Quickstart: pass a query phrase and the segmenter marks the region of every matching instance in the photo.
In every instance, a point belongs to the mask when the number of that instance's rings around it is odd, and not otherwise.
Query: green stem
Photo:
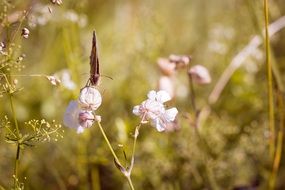
[[[111,145],[104,131],[103,127],[102,127],[100,122],[98,120],[97,123],[104,138],[104,139],[106,142],[114,158],[118,165],[119,164],[121,166],[122,166],[118,158]],[[128,171],[124,172],[120,170],[124,175],[127,179],[129,185],[131,189],[131,190],[135,190],[131,179],[130,176],[130,172]],[[134,152],[134,149],[133,150]]]
[[[119,160],[110,143],[105,133],[103,128],[102,127],[100,122],[98,121],[97,123],[104,138],[104,139],[106,142],[112,154],[116,161],[117,162],[120,164]]]
[[[140,128],[144,121],[146,116],[146,112],[142,117],[140,124],[136,126],[135,130],[134,139],[132,153],[131,160],[131,164],[128,170],[129,174],[131,175],[131,174],[134,164],[135,159],[134,159],[136,147],[137,139],[139,135],[139,132]]]
[[[277,145],[274,159],[273,164],[273,166],[271,174],[269,181],[269,189],[271,190],[275,189],[277,175],[279,170],[281,158],[282,156],[283,143],[284,133],[285,116],[284,109],[284,104],[283,93],[279,91],[278,94],[278,113],[280,114],[279,121],[279,129],[277,139]]]
[[[14,166],[14,185],[16,188],[18,177],[19,160],[20,158],[20,146],[19,142],[17,142],[17,146],[16,155]],[[12,94],[9,94],[9,96],[10,104],[14,120],[16,131],[16,135],[18,139],[20,137],[20,133],[18,124],[15,110],[14,109],[13,101],[12,98]]]
[[[14,108],[12,97],[11,93],[9,96],[9,98],[10,104],[13,116],[14,121],[17,134],[18,138],[20,135],[20,133],[17,120],[16,115]]]
[[[272,66],[270,60],[269,38],[268,25],[269,25],[268,18],[268,0],[264,0],[264,9],[265,29],[265,45],[266,57],[267,75],[267,79],[268,99],[268,107],[269,113],[268,111],[269,127],[270,135],[269,142],[269,146],[270,156],[273,160],[274,156],[275,148],[275,129],[274,116],[273,93],[272,74]]]
[[[19,166],[20,152],[20,145],[21,144],[17,143],[17,149],[15,162],[14,177],[14,186],[16,189],[18,178],[18,170]]]

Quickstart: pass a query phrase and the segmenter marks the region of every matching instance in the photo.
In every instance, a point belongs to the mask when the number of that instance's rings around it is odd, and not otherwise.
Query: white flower
[[[158,117],[152,121],[155,125],[156,129],[160,132],[165,130],[168,124],[174,121],[176,116],[178,112],[179,111],[175,108],[170,108],[172,109],[164,110],[166,111],[159,116],[161,117]]]
[[[96,110],[100,106],[102,102],[102,98],[100,93],[96,88],[92,87],[86,87],[81,90],[79,98],[79,102],[81,107],[86,110],[92,111]]]
[[[141,117],[142,118],[142,122],[146,122],[149,120],[153,120],[157,118],[161,113],[165,112],[165,109],[163,104],[154,100],[148,99],[141,103],[141,105],[138,105],[133,108],[133,113],[136,115]]]
[[[80,107],[77,101],[71,101],[68,106],[64,115],[64,125],[71,128],[75,128],[77,129],[77,133],[82,133],[86,127],[87,128],[88,128],[92,126],[95,119],[95,118],[91,111],[88,111],[80,109]]]
[[[135,106],[133,109],[133,113],[138,116],[142,117],[142,123],[144,123],[150,120],[152,124],[156,127],[156,129],[160,132],[165,130],[167,124],[173,122],[178,112],[179,111],[175,108],[168,109],[166,110],[163,104],[171,99],[170,95],[165,91],[157,91],[159,92],[154,91],[150,91],[147,96],[148,96],[148,99],[144,101],[139,105]]]
[[[154,100],[158,102],[163,103],[168,101],[172,98],[170,96],[166,91],[162,90],[161,90],[157,92],[153,90],[149,92],[147,96],[150,100]]]
[[[208,71],[208,69],[201,65],[196,65],[192,67],[191,67],[189,71],[188,72],[188,73],[194,82],[198,83],[199,84],[207,84],[211,82],[211,77]]]

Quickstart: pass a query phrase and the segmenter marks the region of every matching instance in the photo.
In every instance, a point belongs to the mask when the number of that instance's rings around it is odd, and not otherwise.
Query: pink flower
[[[207,68],[201,65],[196,65],[192,67],[191,67],[189,71],[188,72],[189,76],[193,79],[192,80],[198,84],[209,84],[211,81],[211,77],[209,73]]]
[[[174,75],[176,71],[176,64],[171,62],[167,59],[163,58],[159,58],[157,62],[158,65],[161,71],[164,75],[169,76]]]
[[[133,113],[138,116],[142,117],[142,122],[145,123],[149,120],[159,132],[163,131],[166,129],[166,125],[174,120],[178,112],[179,111],[175,108],[168,109],[166,110],[164,105],[163,104],[171,99],[170,95],[165,91],[157,91],[159,92],[154,91],[150,91],[147,96],[148,96],[148,99],[144,101],[139,105],[135,106],[133,109]]]
[[[77,101],[71,101],[68,106],[64,115],[64,125],[66,125],[68,127],[77,129],[77,133],[82,133],[86,127],[87,128],[88,128],[92,126],[94,122],[95,118],[91,111],[82,110],[79,105]]]

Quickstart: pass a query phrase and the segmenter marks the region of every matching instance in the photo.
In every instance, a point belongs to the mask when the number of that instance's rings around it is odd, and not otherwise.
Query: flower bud
[[[27,28],[23,28],[22,31],[21,36],[26,39],[29,37],[30,32]]]
[[[188,65],[191,59],[191,57],[186,55],[177,55],[171,54],[169,57],[169,61],[175,63],[176,65],[176,69],[183,68]]]
[[[188,73],[192,80],[198,84],[209,84],[211,81],[211,77],[209,73],[207,68],[201,65],[196,65],[192,67],[191,67],[188,72]]]
[[[51,3],[58,5],[61,5],[63,3],[62,0],[51,0]]]
[[[97,110],[99,106],[100,106],[102,102],[102,98],[100,93],[96,88],[92,87],[86,87],[82,89],[80,93],[79,100],[80,106],[84,109],[92,111]]]
[[[164,75],[170,76],[174,74],[175,74],[175,70],[176,66],[175,63],[170,62],[168,59],[163,58],[159,58],[157,62],[158,65],[161,71]]]
[[[81,127],[86,128],[88,128],[92,126],[95,118],[94,117],[94,116],[91,111],[81,111],[79,114],[78,120]]]
[[[2,42],[0,42],[0,52],[4,52],[3,51],[5,47],[5,44]]]
[[[52,85],[57,86],[62,82],[54,76],[46,76],[46,77],[50,82]]]

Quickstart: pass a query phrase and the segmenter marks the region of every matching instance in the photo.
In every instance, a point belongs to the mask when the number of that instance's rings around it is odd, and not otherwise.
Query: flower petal
[[[78,115],[80,111],[78,104],[78,102],[76,101],[70,101],[69,105],[68,106],[64,115],[64,121],[63,121],[65,126],[72,128],[77,128],[79,126]]]
[[[166,91],[162,90],[161,90],[157,92],[157,96],[156,97],[157,101],[163,103],[168,101],[172,98],[171,97]]]
[[[188,73],[195,83],[196,82],[198,84],[207,84],[211,83],[211,77],[209,73],[207,68],[201,65],[196,65],[192,67],[191,67],[188,72]]]
[[[162,119],[161,121],[158,117],[157,119],[153,120],[153,122],[155,126],[155,127],[159,133],[160,132],[161,132],[165,130],[165,125],[162,121]]]
[[[155,100],[157,95],[156,91],[152,90],[148,93],[148,96],[147,94],[148,99]]]
[[[79,123],[81,127],[86,128],[88,128],[92,126],[94,122],[95,117],[94,116],[92,112],[90,111],[82,111],[84,110],[80,111],[79,115],[78,116]]]
[[[171,109],[166,110],[164,114],[164,117],[168,123],[170,121],[174,121],[174,120],[178,112],[179,111],[175,108],[171,108]]]

